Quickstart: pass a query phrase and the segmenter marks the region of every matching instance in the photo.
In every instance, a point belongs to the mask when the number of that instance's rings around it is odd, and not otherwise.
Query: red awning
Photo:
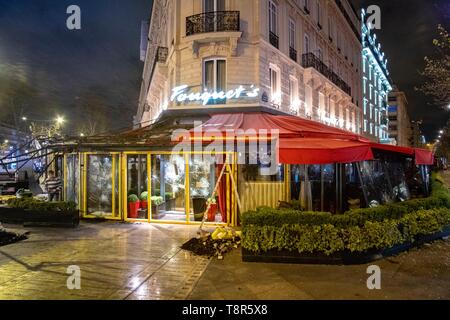
[[[406,155],[414,155],[414,149],[412,148],[406,147],[402,147],[390,145],[374,143],[371,143],[372,148],[378,150],[388,151],[396,153],[398,153]]]
[[[313,121],[293,116],[283,116],[264,113],[236,113],[234,114],[216,114],[201,126],[191,130],[191,139],[203,138],[206,143],[207,137],[218,139],[219,137],[235,139],[245,137],[260,137],[262,129],[265,135],[270,135],[272,130],[276,130],[276,136],[279,140],[279,153],[280,163],[287,164],[315,164],[348,163],[373,160],[373,149],[397,153],[416,157],[416,164],[433,164],[434,157],[431,151],[373,143],[366,138],[356,134]]]
[[[279,145],[279,157],[280,163],[287,164],[319,164],[342,163],[351,163],[369,160],[373,160],[373,155],[371,147],[367,143],[363,143],[354,141],[350,141],[327,139],[315,139],[307,138],[287,139],[281,138]]]
[[[433,152],[432,152],[428,150],[415,148],[414,150],[415,154],[415,159],[416,165],[433,165],[435,161]]]

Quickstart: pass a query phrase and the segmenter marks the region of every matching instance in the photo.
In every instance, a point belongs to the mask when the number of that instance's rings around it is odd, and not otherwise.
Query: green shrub
[[[353,210],[341,215],[319,212],[304,212],[295,209],[297,205],[283,206],[277,209],[262,207],[242,215],[242,247],[250,251],[257,252],[266,252],[270,250],[283,250],[312,253],[323,253],[329,255],[340,251],[363,252],[374,249],[386,249],[405,242],[414,242],[418,237],[436,233],[450,227],[450,194],[448,188],[434,175],[432,183],[432,192],[430,197],[422,199],[416,199],[399,203],[364,209]]]
[[[145,191],[141,193],[140,198],[141,201],[148,201],[148,193],[149,192]]]
[[[33,198],[16,198],[8,200],[7,205],[11,208],[19,209],[23,210],[41,212],[59,212],[76,211],[77,207],[76,203],[72,202],[48,202],[37,200]]]
[[[151,200],[152,205],[154,205],[158,206],[164,203],[163,197],[159,196],[153,196],[152,195]]]
[[[138,200],[140,200],[138,196],[134,194],[130,194],[128,197],[128,202],[131,203],[136,203],[140,201]]]

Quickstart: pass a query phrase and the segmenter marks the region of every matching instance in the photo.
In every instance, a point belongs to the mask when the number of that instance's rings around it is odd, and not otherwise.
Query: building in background
[[[155,122],[165,110],[211,113],[242,112],[260,110],[296,115],[360,134],[362,117],[361,108],[362,101],[361,78],[361,25],[358,14],[348,1],[278,0],[249,1],[209,0],[164,1],[154,0],[139,106],[134,122],[135,127],[146,126]],[[215,98],[204,100],[200,96],[204,91],[217,94]]]
[[[387,65],[388,61],[381,49],[381,45],[377,40],[376,34],[372,34],[369,26],[362,22],[362,51],[363,75],[362,79],[363,95],[363,131],[364,135],[377,142],[388,144],[394,144],[395,142],[389,138],[389,128],[388,109],[387,104],[389,92],[392,91],[392,86]],[[366,15],[365,10],[362,10],[362,21],[366,21]]]
[[[427,145],[426,139],[424,135],[421,127],[423,123],[422,121],[411,121],[412,135],[412,142],[411,140],[412,147],[421,148],[426,148],[426,143]]]
[[[400,91],[394,85],[394,89],[389,95],[389,107],[388,111],[389,117],[389,137],[394,140],[398,146],[403,146],[408,147],[412,145],[412,133],[411,122],[410,117],[408,111],[408,101],[404,92]]]

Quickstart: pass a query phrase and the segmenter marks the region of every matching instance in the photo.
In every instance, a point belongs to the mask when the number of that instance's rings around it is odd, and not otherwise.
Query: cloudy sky
[[[18,76],[37,92],[39,99],[19,103],[25,115],[34,118],[48,119],[57,114],[63,114],[70,120],[71,128],[75,128],[77,123],[83,120],[78,104],[87,96],[94,96],[110,110],[111,124],[112,128],[129,127],[137,107],[143,63],[139,59],[140,35],[141,21],[150,18],[152,0],[13,0],[0,0],[0,77],[11,79]],[[72,4],[77,4],[81,9],[82,31],[69,31],[66,26],[66,8]]]

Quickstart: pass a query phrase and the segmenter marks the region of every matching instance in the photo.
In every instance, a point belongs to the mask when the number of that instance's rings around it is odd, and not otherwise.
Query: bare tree
[[[433,40],[433,44],[436,50],[436,54],[435,57],[425,57],[425,69],[420,73],[425,79],[424,85],[416,89],[432,97],[433,97],[435,103],[447,107],[450,102],[450,39],[448,31],[440,24],[438,27],[439,38]]]

